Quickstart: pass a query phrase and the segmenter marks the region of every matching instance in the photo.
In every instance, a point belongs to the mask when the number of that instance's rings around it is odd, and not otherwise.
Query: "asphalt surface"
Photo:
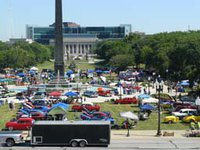
[[[127,131],[125,130],[112,130],[111,135],[111,144],[107,147],[100,147],[96,146],[90,147],[86,147],[83,149],[88,150],[94,149],[97,150],[109,149],[114,150],[122,150],[153,149],[157,149],[161,150],[163,149],[167,150],[180,149],[200,149],[200,143],[199,145],[200,138],[194,137],[186,137],[185,135],[186,131],[183,130],[167,131],[169,133],[174,133],[173,136],[156,136],[156,131],[154,130],[139,130],[141,131],[134,130],[136,131],[132,130],[130,131],[130,135],[131,136],[127,137]],[[0,150],[65,150],[69,149],[78,150],[82,149],[80,147],[74,148],[67,146],[37,146],[33,147],[27,144],[22,144],[12,147],[0,147]],[[166,131],[162,131],[163,134]]]

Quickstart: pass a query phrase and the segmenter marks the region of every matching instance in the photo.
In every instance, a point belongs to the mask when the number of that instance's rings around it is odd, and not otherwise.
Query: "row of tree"
[[[0,42],[0,68],[4,68],[8,67],[15,68],[20,68],[27,67],[31,66],[36,65],[43,62],[48,60],[53,57],[53,48],[48,46],[42,45],[38,43],[35,43],[29,44],[25,42],[18,42],[14,44],[9,44],[2,42]]]
[[[105,59],[105,63],[112,66],[118,67],[119,70],[124,70],[128,66],[136,66],[138,69],[140,66],[140,64],[145,64],[145,69],[150,71],[154,70],[162,76],[166,77],[167,76],[176,81],[184,79],[190,79],[190,81],[195,81],[199,80],[200,70],[200,31],[189,31],[185,32],[180,32],[162,33],[151,35],[147,35],[131,34],[123,39],[114,41],[113,40],[105,41],[100,42],[97,46],[96,52],[101,59]]]

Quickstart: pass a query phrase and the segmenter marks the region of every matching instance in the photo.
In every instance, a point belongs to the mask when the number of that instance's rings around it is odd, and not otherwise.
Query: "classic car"
[[[84,92],[83,95],[84,96],[92,98],[94,98],[98,97],[98,93],[93,91],[88,91],[88,90]]]
[[[137,101],[136,97],[132,97],[134,98],[127,98],[119,99],[114,101],[114,104],[137,104],[138,100]]]
[[[179,117],[179,119],[181,119],[186,116],[195,114],[197,111],[196,109],[182,109],[178,112],[172,112],[172,116],[173,115],[177,117]]]
[[[17,120],[12,120],[6,123],[5,127],[10,130],[29,130],[31,127],[34,121],[34,119],[30,118],[20,118]]]
[[[100,106],[96,104],[88,103],[84,103],[80,105],[73,105],[72,108],[73,111],[81,111],[85,108],[90,111],[99,111],[100,110]]]
[[[179,121],[179,117],[173,116],[168,116],[164,118],[164,123],[169,123],[169,124],[178,122]]]
[[[191,116],[187,116],[183,118],[183,122],[187,123],[194,122],[199,122],[200,120],[200,116],[196,116],[192,115]]]
[[[111,124],[114,124],[115,120],[112,118],[101,112],[100,113],[92,114],[94,115],[89,115],[84,113],[80,115],[80,118],[83,120],[103,120],[110,121]]]
[[[98,91],[98,95],[101,96],[109,97],[113,95],[112,94],[110,90],[105,90],[107,91]]]

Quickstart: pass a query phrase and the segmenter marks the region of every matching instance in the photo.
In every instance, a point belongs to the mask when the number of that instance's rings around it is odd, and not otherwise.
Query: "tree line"
[[[136,68],[140,68],[140,65],[143,64],[145,65],[145,69],[149,71],[154,71],[164,77],[168,77],[172,80],[178,81],[179,80],[188,79],[193,82],[194,81],[199,81],[200,69],[200,31],[189,31],[185,32],[179,32],[161,33],[150,35],[142,35],[133,33],[120,40],[111,40],[99,42],[95,50],[98,55],[98,57],[105,60],[104,63],[108,65],[118,67],[118,70],[123,70],[127,68],[127,66],[135,66]]]
[[[53,58],[53,49],[52,47],[43,45],[35,42],[31,44],[30,44],[26,42],[18,42],[14,44],[10,44],[3,42],[0,41],[0,68],[4,68],[8,67],[15,68],[21,68],[33,66],[48,60],[50,60],[50,58]]]

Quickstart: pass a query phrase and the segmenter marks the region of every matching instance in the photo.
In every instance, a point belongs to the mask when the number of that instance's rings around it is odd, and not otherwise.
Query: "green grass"
[[[95,68],[95,65],[91,64],[88,64],[88,62],[84,60],[76,60],[74,61],[77,67],[78,68],[82,70],[93,69]],[[39,64],[36,66],[39,70],[40,71],[42,71],[42,69],[49,69],[54,70],[54,62],[48,61],[43,62],[45,63]],[[72,61],[73,60],[68,60],[70,61],[66,61],[65,64],[65,70],[68,70],[68,67]]]
[[[112,115],[112,116],[116,121],[116,122],[119,126],[124,120],[124,118],[120,117],[119,113],[125,111],[131,111],[137,114],[139,109],[138,108],[136,105],[130,105],[124,104],[126,105],[120,104],[102,103],[100,105],[101,107],[101,111],[110,111]],[[157,115],[158,116],[157,112],[153,112],[148,120],[143,121],[139,121],[137,127],[133,130],[157,130],[158,119]],[[164,130],[185,130],[189,129],[189,124],[183,123],[181,121],[177,123],[171,124],[167,124],[162,122],[165,116],[169,115],[170,114],[162,113],[161,116],[161,129]],[[71,106],[69,110],[67,113],[67,118],[70,120],[76,120],[77,117],[78,119],[81,113],[79,112],[71,112]]]
[[[42,69],[52,69],[53,71],[54,67],[54,63],[50,61],[45,61],[44,63],[40,64],[39,63],[36,67],[40,70],[38,71],[42,71]]]
[[[5,123],[11,119],[16,117],[16,113],[19,107],[19,105],[16,105],[16,109],[11,111],[9,111],[9,109],[8,104],[4,104],[6,105],[0,106],[0,130],[4,128],[5,128]]]
[[[137,105],[130,105],[124,104],[126,105],[118,104],[113,104],[106,102],[100,104],[101,108],[101,111],[110,111],[112,115],[112,116],[116,121],[116,122],[119,126],[124,120],[124,118],[120,117],[119,113],[125,111],[131,111],[137,114],[139,109],[138,109]],[[137,127],[133,130],[156,130],[157,128],[157,113],[155,112],[153,112],[148,120],[143,121],[139,121]],[[11,111],[8,110],[8,105],[2,105],[4,106],[0,106],[0,129],[4,128],[5,127],[5,123],[10,120],[10,119],[15,117],[17,110],[18,107],[19,109],[19,105],[15,106],[17,107],[15,110]],[[161,129],[164,130],[185,130],[189,129],[189,124],[182,123],[181,120],[179,123],[169,124],[162,123],[164,117],[168,115],[169,114],[163,113],[161,115]],[[68,120],[79,120],[79,119],[81,112],[72,112],[71,110],[71,106],[73,105],[70,105],[70,107],[68,111],[67,112],[67,116]]]

